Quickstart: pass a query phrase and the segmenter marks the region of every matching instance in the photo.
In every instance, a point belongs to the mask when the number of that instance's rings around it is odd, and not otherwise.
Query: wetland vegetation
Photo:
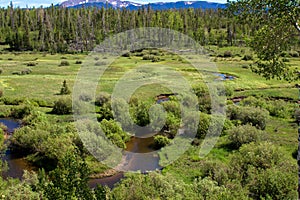
[[[7,199],[253,199],[297,199],[297,143],[299,115],[297,79],[284,79],[279,72],[273,72],[282,79],[273,79],[267,76],[268,72],[252,70],[263,61],[259,54],[248,46],[243,34],[250,38],[256,38],[255,22],[248,24],[239,23],[220,10],[199,10],[149,11],[145,8],[137,11],[83,8],[79,9],[50,8],[26,9],[13,9],[10,7],[0,10],[0,18],[5,22],[0,25],[0,116],[4,121],[0,121],[0,141],[3,154],[0,184],[0,198]],[[209,60],[215,63],[219,71],[206,71],[202,74],[187,61],[177,54],[161,49],[147,48],[129,52],[113,61],[105,71],[99,82],[94,98],[85,93],[80,95],[81,100],[95,106],[96,117],[98,122],[97,127],[88,127],[92,130],[102,129],[109,140],[119,148],[132,152],[149,152],[163,148],[167,148],[178,134],[189,134],[181,130],[182,125],[180,104],[178,95],[171,95],[164,101],[158,101],[157,96],[172,93],[169,88],[156,84],[143,85],[135,91],[129,101],[129,114],[135,124],[142,126],[148,125],[151,121],[149,110],[153,105],[161,105],[167,113],[164,127],[147,138],[136,138],[115,120],[112,109],[111,95],[118,80],[128,72],[140,66],[151,66],[138,69],[131,78],[153,76],[160,73],[162,65],[169,66],[187,80],[190,84],[200,106],[195,114],[200,118],[196,128],[197,132],[187,151],[171,164],[160,168],[167,161],[163,154],[150,158],[149,165],[153,172],[142,171],[138,173],[119,173],[95,159],[83,144],[77,132],[73,116],[72,102],[73,86],[78,72],[85,62],[89,51],[108,35],[143,26],[143,22],[150,26],[162,26],[169,24],[170,28],[186,33],[202,44],[209,55]],[[210,125],[214,126],[218,121],[212,114],[210,91],[204,81],[203,74],[213,81],[220,81],[224,84],[226,101],[226,117],[221,134],[215,146],[205,158],[199,158],[199,152]],[[285,63],[291,71],[297,70],[300,65],[298,37],[280,56],[279,60]],[[15,169],[10,165],[20,165],[20,169],[26,169],[21,177],[7,178],[7,171]],[[16,119],[22,124],[12,133],[7,119]],[[94,61],[97,68],[109,62],[106,56],[99,56]],[[128,163],[133,168],[141,169],[142,164],[138,159]],[[189,60],[196,62],[203,62],[202,57],[190,54]],[[75,30],[87,30],[93,26],[94,38],[85,31],[80,34]],[[21,155],[22,163],[14,162],[10,155]],[[135,25],[129,23],[130,16],[136,17]],[[142,19],[143,11],[153,18]],[[125,112],[125,106],[118,106],[118,112]],[[78,23],[78,17],[84,21],[90,19],[89,23]],[[49,32],[50,27],[57,27],[57,32]],[[103,17],[108,20],[100,24],[96,23],[97,19],[103,22]],[[118,16],[122,16],[119,23],[115,23]],[[169,19],[173,23],[161,23]],[[6,161],[12,169],[7,170]],[[25,160],[27,166],[22,166]]]

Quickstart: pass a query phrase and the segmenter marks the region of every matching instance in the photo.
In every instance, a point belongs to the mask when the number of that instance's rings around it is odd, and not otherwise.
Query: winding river
[[[150,170],[160,169],[159,162],[159,158],[151,154],[153,150],[153,136],[145,138],[131,137],[130,141],[126,143],[126,151],[134,153],[126,156],[125,161],[122,165],[127,166],[129,170],[136,170],[141,169],[142,173]],[[13,152],[8,148],[2,160],[6,161],[9,167],[8,171],[2,174],[3,178],[10,177],[17,178],[21,179],[23,175],[23,171],[26,170],[30,171],[35,169],[24,157],[24,156]],[[93,188],[98,184],[105,185],[111,188],[124,177],[124,172],[119,172],[112,176],[95,179],[91,179],[89,182],[89,186]],[[8,128],[8,135],[11,135],[13,131],[21,126],[21,124],[15,120],[11,119],[0,119],[0,123],[5,124]],[[136,153],[143,153],[143,157],[138,154],[133,154]],[[147,156],[144,156],[145,152]]]

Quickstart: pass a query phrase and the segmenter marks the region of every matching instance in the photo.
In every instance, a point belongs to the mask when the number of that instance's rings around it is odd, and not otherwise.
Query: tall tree
[[[291,45],[295,39],[300,37],[300,29],[299,25],[300,17],[300,0],[238,0],[236,1],[228,1],[229,5],[228,10],[230,14],[236,16],[240,22],[252,23],[255,22],[256,28],[254,36],[251,40],[250,45],[258,55],[259,60],[253,68],[254,71],[260,74],[268,79],[272,78],[285,79],[289,79],[294,77],[288,66],[283,62],[281,56],[282,52],[291,48]]]

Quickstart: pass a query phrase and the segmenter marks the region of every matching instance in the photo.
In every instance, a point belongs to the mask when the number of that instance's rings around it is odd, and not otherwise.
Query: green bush
[[[200,85],[194,85],[193,87],[192,85],[193,92],[199,97],[204,97],[208,95],[209,94],[208,91],[207,87]]]
[[[34,110],[34,105],[29,102],[26,102],[25,104],[12,108],[11,113],[11,117],[18,119],[22,119],[31,114]]]
[[[110,194],[109,199],[129,199],[133,200],[152,199],[162,200],[173,199],[179,200],[194,199],[199,199],[197,193],[193,191],[191,185],[187,184],[181,180],[177,179],[170,175],[163,175],[155,172],[153,173],[144,174],[136,173],[127,173],[125,178],[114,188]]]
[[[60,99],[54,103],[54,107],[53,108],[52,113],[60,115],[70,114],[72,111],[72,100],[69,98],[62,98]]]
[[[223,57],[232,57],[232,52],[230,51],[225,51],[223,55]]]
[[[22,75],[22,73],[17,71],[15,71],[11,73],[13,74],[11,75]]]
[[[154,56],[152,55],[144,55],[143,58],[143,60],[153,60],[154,58]]]
[[[0,131],[2,131],[2,133],[0,133],[1,134],[2,134],[8,130],[8,127],[4,124],[0,122]]]
[[[180,122],[181,122],[180,118],[176,117],[175,115],[171,113],[167,113],[167,116],[164,128],[165,132],[169,135],[169,137],[173,138],[175,137],[177,133],[179,128],[180,128]]]
[[[245,98],[240,101],[239,105],[244,106],[249,106],[256,107],[265,108],[267,107],[267,103],[264,99],[260,98],[256,98],[256,97],[251,96],[246,98]]]
[[[198,126],[197,133],[196,137],[199,138],[197,139],[204,138],[208,131],[210,124],[210,119],[211,119],[209,115],[204,113],[200,113],[200,120]]]
[[[134,119],[135,123],[139,125],[140,126],[145,126],[149,124],[150,123],[149,112],[150,104],[148,104],[144,102],[139,102],[137,106],[135,106],[134,111]]]
[[[128,52],[124,54],[123,53],[122,57],[130,57],[130,53]]]
[[[299,53],[296,51],[290,51],[289,54],[291,57],[299,57]]]
[[[249,69],[249,65],[242,65],[242,68],[245,69]]]
[[[71,64],[67,61],[61,61],[60,65],[58,66],[69,66]]]
[[[36,66],[38,64],[35,62],[31,62],[27,63],[27,66]]]
[[[0,74],[4,73],[3,72],[3,69],[1,67],[0,69]]]
[[[260,141],[263,132],[252,126],[247,124],[242,126],[236,127],[228,131],[229,137],[230,142],[233,147],[237,149],[241,147],[244,144],[248,144],[248,143]]]
[[[241,59],[246,61],[253,60],[253,56],[251,55],[243,55],[245,56]]]
[[[225,87],[225,95],[228,97],[232,97],[232,96],[234,92],[234,90],[230,87]]]
[[[289,62],[291,61],[287,58],[283,58],[282,61],[285,62]]]
[[[161,60],[160,57],[154,56],[153,59],[150,60],[153,62],[159,62]]]
[[[285,159],[284,152],[276,146],[273,144],[269,142],[262,142],[260,143],[253,143],[242,145],[239,150],[238,153],[232,155],[230,162],[233,169],[233,176],[238,176],[245,177],[249,171],[248,170],[252,168],[261,169],[266,169],[271,168],[275,166],[278,166],[286,161]]]
[[[99,112],[99,116],[97,118],[99,122],[100,120],[100,122],[104,119],[108,120],[113,119],[113,114],[112,112],[110,103],[105,103],[100,107]]]
[[[166,137],[162,135],[158,135],[154,137],[154,146],[156,149],[160,149],[160,148],[164,147],[170,143],[170,139],[169,139]]]
[[[208,114],[211,113],[212,104],[211,101],[211,97],[208,95],[207,95],[203,97],[199,97],[198,102],[199,102],[198,107],[199,105],[199,111],[203,112]]]
[[[21,71],[22,76],[23,75],[29,74],[33,71],[30,69],[25,69]]]
[[[250,174],[248,179],[249,181],[248,187],[252,197],[255,199],[297,199],[296,186],[298,182],[295,174],[297,173],[296,166],[291,165],[286,162],[285,167],[273,167],[269,169],[259,171],[255,171]]]
[[[4,97],[1,99],[4,104],[7,105],[18,105],[22,104],[25,100],[24,98],[17,98],[7,97],[8,96]]]
[[[122,130],[122,129],[113,119],[109,120],[104,119],[104,120],[101,121],[100,125],[107,138],[111,140],[113,144],[117,145],[120,148],[126,148],[126,144],[125,144],[130,138],[128,134]]]
[[[175,117],[180,118],[181,118],[181,113],[180,104],[176,101],[166,101],[160,104],[164,107],[164,108],[166,112],[168,112],[172,113]]]
[[[111,98],[110,94],[109,94],[105,92],[101,92],[96,98],[95,103],[95,105],[99,106],[103,106],[104,104],[109,102]]]
[[[0,117],[3,118],[9,117],[11,114],[11,108],[6,106],[0,106]]]
[[[266,108],[270,113],[271,116],[274,116],[282,118],[289,118],[293,116],[293,112],[294,112],[296,106],[294,104],[286,102],[282,100],[275,100],[277,101],[272,101],[268,103]]]
[[[244,99],[240,102],[240,105],[245,106],[251,106],[263,108],[269,111],[270,115],[282,118],[288,118],[293,116],[293,113],[295,109],[295,105],[294,104],[283,101],[284,100],[267,101],[263,99],[253,97],[249,97]]]
[[[297,176],[294,175],[297,171],[296,163],[285,156],[285,151],[268,142],[264,142],[260,143],[252,143],[243,145],[238,152],[232,155],[230,160],[231,172],[229,173],[229,177],[239,180],[245,188],[249,188],[250,196],[254,199],[293,199],[297,196],[296,194]]]
[[[60,95],[67,95],[71,93],[70,89],[68,87],[66,80],[64,80],[63,83],[63,85],[60,91]]]
[[[231,105],[229,107],[228,105],[227,113],[228,117],[232,120],[238,120],[243,124],[250,124],[253,126],[255,126],[260,129],[263,130],[266,128],[266,124],[269,114],[270,113],[266,110],[262,108],[246,106],[246,107]]]

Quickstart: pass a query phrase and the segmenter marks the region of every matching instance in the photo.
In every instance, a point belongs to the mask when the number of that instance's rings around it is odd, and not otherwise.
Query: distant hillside
[[[60,6],[64,7],[68,7],[79,8],[83,6],[86,7],[103,7],[122,8],[126,8],[130,10],[137,10],[137,9],[146,4],[141,4],[128,1],[112,0],[107,0],[109,1],[103,0],[69,0],[60,4]],[[215,3],[203,1],[180,1],[176,2],[168,2],[150,3],[151,8],[155,10],[175,9],[192,8],[212,9],[225,8],[226,4]]]

